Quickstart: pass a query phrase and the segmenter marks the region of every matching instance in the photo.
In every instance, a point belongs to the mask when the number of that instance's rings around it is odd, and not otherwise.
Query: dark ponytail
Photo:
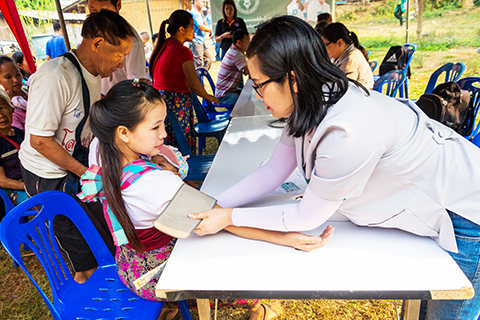
[[[360,44],[357,36],[354,32],[350,32],[342,23],[335,22],[330,24],[324,29],[321,36],[325,38],[329,41],[335,43],[340,39],[341,39],[348,45],[352,43],[354,44],[354,46],[362,52],[368,61],[368,56],[366,56],[366,50]]]
[[[152,105],[163,101],[160,94],[157,90],[150,86],[141,82],[136,86],[132,85],[132,80],[126,80],[116,84],[111,88],[105,97],[92,105],[90,113],[90,123],[93,135],[99,139],[99,158],[102,168],[103,189],[108,203],[113,213],[124,230],[130,245],[139,252],[143,252],[143,247],[125,207],[121,192],[121,188],[122,166],[123,154],[115,143],[116,131],[119,126],[124,126],[133,131],[138,124],[142,121]]]
[[[161,24],[158,34],[157,42],[151,56],[150,60],[149,69],[149,73],[153,80],[153,78],[155,65],[158,59],[161,55],[165,49],[164,45],[167,39],[166,33],[168,32],[171,36],[177,33],[177,32],[180,27],[187,28],[193,19],[192,15],[188,12],[184,10],[176,10],[170,15],[169,19],[164,20]],[[166,26],[168,23],[168,29]]]

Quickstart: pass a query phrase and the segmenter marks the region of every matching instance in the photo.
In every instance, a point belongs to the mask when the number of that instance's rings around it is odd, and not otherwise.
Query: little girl
[[[12,126],[24,130],[26,111],[28,96],[26,91],[22,89],[23,84],[22,79],[22,75],[19,69],[13,60],[9,57],[4,55],[0,55],[0,83],[10,98],[14,107],[14,110],[12,122]]]
[[[180,177],[173,173],[162,169],[139,155],[154,156],[160,152],[166,135],[164,123],[166,115],[166,107],[159,92],[152,87],[137,81],[125,80],[112,87],[105,97],[94,104],[90,112],[90,123],[92,131],[99,141],[98,151],[100,167],[92,165],[82,177],[82,193],[78,196],[84,201],[95,201],[100,199],[117,248],[116,255],[117,270],[124,284],[141,297],[151,300],[162,300],[155,296],[155,286],[166,262],[177,240],[153,228],[153,223],[183,183]],[[304,250],[309,250],[325,245],[332,235],[332,228],[328,228],[320,237],[307,236],[300,233],[290,233],[274,232],[248,228],[229,228],[227,230],[241,236],[295,247]],[[259,304],[258,300],[230,300],[221,304],[250,309],[250,319],[270,319],[282,312],[279,303],[269,305]]]

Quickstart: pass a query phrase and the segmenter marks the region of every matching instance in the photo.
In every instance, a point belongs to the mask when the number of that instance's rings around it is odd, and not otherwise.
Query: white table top
[[[223,231],[213,236],[199,237],[195,235],[178,241],[157,285],[157,295],[173,300],[201,298],[333,299],[467,299],[473,296],[472,286],[452,258],[431,239],[420,237],[401,231],[388,229],[359,227],[349,222],[328,222],[336,228],[333,238],[325,247],[309,253],[264,242],[243,239]],[[262,161],[270,156],[281,134],[281,129],[268,128],[268,122],[275,119],[270,116],[236,118],[232,120],[201,190],[214,196],[232,185],[259,166]],[[260,206],[296,201],[286,195],[269,195],[250,204]],[[320,234],[326,226],[321,226],[308,234]]]
[[[249,116],[260,115],[270,115],[270,110],[269,112],[264,104],[263,106],[263,102],[255,97],[255,93],[252,86],[253,81],[249,78],[245,83],[244,88],[241,93],[232,111],[231,116],[232,118],[237,117]]]

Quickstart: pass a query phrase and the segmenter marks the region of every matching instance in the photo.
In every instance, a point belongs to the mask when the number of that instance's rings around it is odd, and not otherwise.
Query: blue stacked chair
[[[406,80],[406,73],[402,70],[394,70],[385,74],[375,81],[373,88],[373,90],[383,93],[391,97],[395,97],[397,93],[402,86]]]
[[[219,145],[222,140],[229,123],[229,119],[217,120],[211,120],[208,116],[204,109],[203,109],[197,96],[192,92],[192,103],[197,119],[197,124],[195,124],[194,129],[199,140],[198,154],[201,155],[203,149],[206,145],[206,137],[215,137],[218,141]]]
[[[417,48],[417,45],[412,43],[407,43],[402,46],[406,48],[407,48],[407,52],[408,58],[407,56],[407,61],[403,70],[406,74],[409,67],[413,58],[415,52]],[[406,78],[403,84],[400,88],[400,97],[403,98],[409,98],[408,87],[408,79]]]
[[[225,105],[221,104],[217,106],[217,105],[204,99],[203,98],[202,105],[209,120],[222,120],[229,119],[232,109],[231,105]],[[200,67],[196,69],[197,75],[200,81],[204,86],[206,78],[211,88],[214,96],[216,91],[216,87],[214,82],[209,73],[205,68]],[[217,111],[215,107],[224,108],[228,111]]]
[[[58,191],[47,191],[39,194],[25,201],[9,212],[0,225],[0,239],[7,252],[23,270],[40,294],[55,320],[64,319],[157,319],[166,303],[146,300],[139,297],[132,292],[123,284],[118,275],[115,261],[110,252],[90,220],[79,204],[68,194]],[[63,258],[54,235],[53,220],[57,215],[62,215],[70,219],[77,227],[89,245],[98,263],[98,267],[88,280],[82,284],[77,283],[74,279]],[[46,295],[31,275],[26,267],[20,254],[20,244],[28,244],[40,262],[48,278],[52,294],[52,302]],[[192,319],[186,301],[178,301],[179,306],[184,319]],[[29,212],[33,215],[31,220],[27,222],[21,220]],[[34,207],[41,207],[38,211],[30,209]]]
[[[474,112],[474,122],[472,125],[472,131],[470,135],[465,137],[480,148],[480,124],[479,119],[480,113],[479,115],[480,103],[480,77],[469,77],[458,80],[457,82],[461,89],[469,91],[471,95],[471,99],[470,103],[473,108]]]
[[[466,68],[465,63],[460,62],[454,64],[450,62],[438,68],[435,72],[433,72],[430,78],[424,93],[428,94],[432,93],[436,86],[439,76],[445,71],[445,79],[444,83],[449,82],[456,82],[461,77],[464,72]]]
[[[215,155],[203,155],[195,156],[192,152],[188,143],[184,135],[179,122],[174,113],[167,109],[167,115],[168,119],[172,126],[178,145],[180,151],[184,156],[188,155],[187,162],[189,165],[189,170],[187,176],[184,180],[202,181],[204,180],[213,161]]]

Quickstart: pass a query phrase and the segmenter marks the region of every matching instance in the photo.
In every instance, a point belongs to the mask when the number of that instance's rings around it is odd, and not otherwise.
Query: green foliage
[[[373,17],[386,17],[393,16],[393,13],[396,6],[396,0],[387,0],[382,3],[382,5],[371,7],[370,11],[369,9],[369,14]]]
[[[462,2],[464,1],[458,0],[426,0],[425,3],[426,7],[426,11],[430,11],[436,9],[452,9],[461,8],[462,6]]]
[[[30,35],[38,34],[51,33],[53,32],[51,25],[52,21],[48,19],[42,20],[38,20],[30,17],[24,16],[20,16],[28,38],[30,38]],[[14,0],[18,10],[23,10],[46,11],[55,11],[56,9],[54,0]]]
[[[54,0],[16,0],[15,3],[18,9],[21,10],[36,10],[43,11],[45,10],[50,11],[54,11],[55,9],[55,4]]]
[[[339,22],[347,22],[352,21],[354,20],[354,16],[353,12],[346,12],[340,16],[337,20]]]

